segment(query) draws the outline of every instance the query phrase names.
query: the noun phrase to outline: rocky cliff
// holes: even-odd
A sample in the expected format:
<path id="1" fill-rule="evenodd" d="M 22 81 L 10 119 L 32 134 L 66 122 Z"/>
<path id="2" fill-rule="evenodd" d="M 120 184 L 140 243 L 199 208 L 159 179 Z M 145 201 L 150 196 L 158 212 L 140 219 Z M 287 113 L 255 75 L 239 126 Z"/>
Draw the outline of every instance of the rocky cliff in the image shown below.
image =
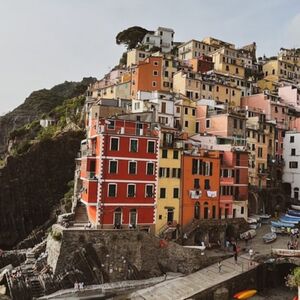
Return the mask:
<path id="1" fill-rule="evenodd" d="M 7 164 L 4 168 L 0 169 L 0 248 L 10 248 L 26 236 L 36 227 L 47 221 L 53 208 L 60 200 L 69 188 L 67 183 L 74 178 L 75 162 L 75 158 L 80 146 L 80 142 L 83 138 L 84 134 L 80 131 L 71 131 L 61 134 L 53 139 L 46 139 L 32 146 L 30 150 L 22 155 L 14 157 L 8 157 Z"/>
<path id="2" fill-rule="evenodd" d="M 40 118 L 43 114 L 47 114 L 56 107 L 62 104 L 65 100 L 82 95 L 86 90 L 89 84 L 95 81 L 95 78 L 89 77 L 91 78 L 85 78 L 80 82 L 69 82 L 67 81 L 61 84 L 57 85 L 50 89 L 44 89 L 32 92 L 28 98 L 19 106 L 11 112 L 1 117 L 0 118 L 0 157 L 6 150 L 10 132 L 24 125 Z"/>

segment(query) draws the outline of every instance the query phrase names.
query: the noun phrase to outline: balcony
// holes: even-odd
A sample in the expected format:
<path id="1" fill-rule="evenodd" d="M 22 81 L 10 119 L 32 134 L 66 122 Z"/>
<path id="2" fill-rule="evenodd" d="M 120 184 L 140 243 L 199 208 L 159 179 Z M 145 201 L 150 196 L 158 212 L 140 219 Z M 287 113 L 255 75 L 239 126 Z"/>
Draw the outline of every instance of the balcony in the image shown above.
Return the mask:
<path id="1" fill-rule="evenodd" d="M 95 157 L 96 155 L 95 150 L 91 149 L 82 149 L 81 152 L 81 157 Z"/>
<path id="2" fill-rule="evenodd" d="M 86 172 L 86 178 L 89 180 L 98 180 L 96 176 L 96 173 L 94 172 Z"/>
<path id="3" fill-rule="evenodd" d="M 150 129 L 152 128 L 142 128 L 126 127 L 126 123 L 125 126 L 117 126 L 117 125 L 111 128 L 106 124 L 106 125 L 99 125 L 99 128 L 98 133 L 107 134 L 125 135 L 140 136 L 145 136 L 158 137 L 159 133 L 159 132 L 158 128 Z"/>

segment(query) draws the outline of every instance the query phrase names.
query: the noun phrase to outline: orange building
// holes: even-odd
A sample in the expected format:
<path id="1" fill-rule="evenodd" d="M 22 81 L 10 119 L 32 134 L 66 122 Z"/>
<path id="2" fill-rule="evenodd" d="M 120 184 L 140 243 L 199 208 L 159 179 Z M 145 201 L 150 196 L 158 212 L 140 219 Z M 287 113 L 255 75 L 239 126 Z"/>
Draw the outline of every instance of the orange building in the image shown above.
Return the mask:
<path id="1" fill-rule="evenodd" d="M 145 91 L 149 92 L 159 90 L 161 90 L 162 80 L 162 57 L 148 57 L 143 61 L 139 62 L 139 63 L 132 71 L 132 82 L 131 80 L 132 86 L 131 95 L 134 99 L 136 96 L 138 91 Z"/>
<path id="2" fill-rule="evenodd" d="M 185 153 L 182 156 L 182 172 L 184 175 L 182 178 L 182 199 L 180 212 L 181 214 L 181 223 L 183 227 L 191 223 L 193 219 L 215 219 L 219 218 L 219 201 L 220 179 L 220 151 L 211 151 L 200 149 L 198 150 L 193 150 L 189 153 Z"/>

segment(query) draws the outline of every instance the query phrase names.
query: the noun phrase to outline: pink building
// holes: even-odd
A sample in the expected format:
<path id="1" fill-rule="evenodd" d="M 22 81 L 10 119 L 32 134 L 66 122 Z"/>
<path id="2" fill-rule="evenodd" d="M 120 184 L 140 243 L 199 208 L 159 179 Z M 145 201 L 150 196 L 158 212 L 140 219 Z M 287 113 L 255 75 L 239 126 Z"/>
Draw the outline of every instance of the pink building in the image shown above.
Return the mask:
<path id="1" fill-rule="evenodd" d="M 300 89 L 295 86 L 284 86 L 278 88 L 278 94 L 284 103 L 294 106 L 296 108 L 300 108 Z"/>
<path id="2" fill-rule="evenodd" d="M 239 112 L 235 108 L 230 108 L 223 104 L 218 104 L 213 100 L 200 100 L 197 102 L 196 115 L 196 132 L 204 134 L 209 134 L 218 136 L 229 137 L 235 137 L 238 139 L 244 139 L 245 137 L 246 120 L 245 115 Z"/>
<path id="3" fill-rule="evenodd" d="M 277 160 L 281 160 L 283 152 L 283 140 L 285 133 L 285 131 L 290 129 L 294 119 L 295 119 L 294 114 L 292 114 L 292 108 L 282 101 L 280 97 L 276 95 L 264 93 L 243 97 L 242 96 L 241 103 L 241 107 L 245 108 L 246 111 L 258 109 L 262 111 L 265 115 L 267 121 L 276 121 L 275 144 L 275 154 Z"/>

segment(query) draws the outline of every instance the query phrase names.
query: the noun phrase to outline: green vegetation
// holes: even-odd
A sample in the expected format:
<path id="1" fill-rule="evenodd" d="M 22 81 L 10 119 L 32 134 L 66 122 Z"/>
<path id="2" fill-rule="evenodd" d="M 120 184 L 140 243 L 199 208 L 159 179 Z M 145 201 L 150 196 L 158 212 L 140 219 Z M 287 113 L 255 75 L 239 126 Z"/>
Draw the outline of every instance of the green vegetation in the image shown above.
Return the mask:
<path id="1" fill-rule="evenodd" d="M 295 267 L 292 272 L 287 276 L 286 281 L 286 285 L 292 288 L 294 287 L 298 288 L 298 299 L 300 299 L 300 267 Z"/>
<path id="2" fill-rule="evenodd" d="M 51 231 L 51 235 L 54 240 L 59 241 L 60 241 L 62 237 L 62 233 L 58 231 L 56 231 L 52 229 Z"/>
<path id="3" fill-rule="evenodd" d="M 54 119 L 54 124 L 50 126 L 43 128 L 40 124 L 39 120 L 36 120 L 17 129 L 12 131 L 8 137 L 14 142 L 11 150 L 11 155 L 21 155 L 27 152 L 34 143 L 40 141 L 45 141 L 53 138 L 61 132 L 68 124 L 72 123 L 79 127 L 83 125 L 82 115 L 81 114 L 84 105 L 85 99 L 84 95 L 66 100 L 64 100 L 62 104 L 57 106 L 53 109 L 47 114 L 42 114 L 42 119 Z"/>
<path id="4" fill-rule="evenodd" d="M 133 26 L 135 27 L 130 27 L 118 33 L 116 37 L 116 42 L 119 46 L 119 44 L 124 44 L 127 48 L 127 50 L 129 50 L 134 48 L 142 41 L 144 37 L 149 31 L 147 29 L 137 26 Z"/>

